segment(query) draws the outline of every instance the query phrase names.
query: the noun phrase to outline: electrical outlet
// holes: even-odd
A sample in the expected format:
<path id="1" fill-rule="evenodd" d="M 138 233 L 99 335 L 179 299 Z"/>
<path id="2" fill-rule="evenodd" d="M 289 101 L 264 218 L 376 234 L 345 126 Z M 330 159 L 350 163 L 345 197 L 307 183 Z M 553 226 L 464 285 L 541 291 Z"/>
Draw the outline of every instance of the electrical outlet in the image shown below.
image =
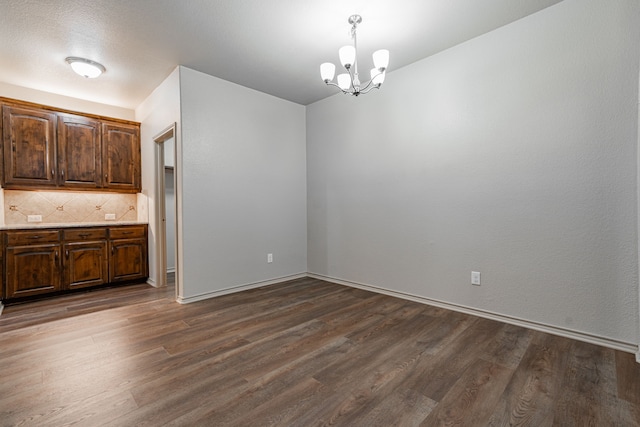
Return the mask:
<path id="1" fill-rule="evenodd" d="M 268 263 L 272 263 L 273 261 L 273 255 L 272 253 L 268 253 L 267 256 L 267 261 Z"/>
<path id="2" fill-rule="evenodd" d="M 471 271 L 471 284 L 474 285 L 480 286 L 481 284 L 481 276 L 480 272 Z"/>
<path id="3" fill-rule="evenodd" d="M 116 220 L 116 214 L 114 213 L 106 213 L 105 216 L 105 220 Z"/>
<path id="4" fill-rule="evenodd" d="M 27 220 L 29 223 L 38 222 L 42 222 L 42 215 L 29 215 L 27 216 Z"/>

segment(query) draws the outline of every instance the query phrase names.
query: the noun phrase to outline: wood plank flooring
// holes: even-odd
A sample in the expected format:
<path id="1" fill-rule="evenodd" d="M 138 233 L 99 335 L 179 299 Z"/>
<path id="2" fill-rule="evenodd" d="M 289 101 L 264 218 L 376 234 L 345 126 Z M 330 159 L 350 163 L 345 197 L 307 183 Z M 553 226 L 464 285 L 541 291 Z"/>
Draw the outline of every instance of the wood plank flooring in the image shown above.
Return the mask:
<path id="1" fill-rule="evenodd" d="M 307 278 L 184 305 L 174 303 L 173 286 L 159 290 L 143 284 L 65 296 L 50 300 L 6 307 L 0 321 L 0 426 L 508 426 L 640 426 L 640 368 L 633 355 L 472 316 Z"/>

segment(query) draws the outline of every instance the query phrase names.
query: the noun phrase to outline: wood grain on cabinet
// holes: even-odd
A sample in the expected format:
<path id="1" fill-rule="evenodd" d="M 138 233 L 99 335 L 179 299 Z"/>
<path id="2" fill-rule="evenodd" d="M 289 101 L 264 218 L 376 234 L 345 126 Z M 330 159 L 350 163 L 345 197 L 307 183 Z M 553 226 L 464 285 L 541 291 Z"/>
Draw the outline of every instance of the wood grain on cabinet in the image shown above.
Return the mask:
<path id="1" fill-rule="evenodd" d="M 4 189 L 48 189 L 97 190 L 132 193 L 141 191 L 141 157 L 139 123 L 67 111 L 25 102 L 0 98 L 2 105 L 2 119 L 0 124 L 3 144 L 0 165 L 2 182 Z"/>
<path id="2" fill-rule="evenodd" d="M 87 229 L 73 229 L 64 231 L 64 278 L 63 287 L 66 289 L 74 289 L 101 285 L 109 282 L 108 273 L 107 232 L 107 228 L 91 228 Z"/>
<path id="3" fill-rule="evenodd" d="M 148 275 L 147 246 L 146 227 L 138 226 L 127 226 L 129 227 L 110 228 L 110 259 L 109 263 L 110 273 L 109 277 L 111 282 L 139 280 L 146 278 Z"/>
<path id="4" fill-rule="evenodd" d="M 111 283 L 137 282 L 144 281 L 148 276 L 147 225 L 122 225 L 120 226 L 72 227 L 37 229 L 17 229 L 0 232 L 2 253 L 5 262 L 0 264 L 3 269 L 4 286 L 1 294 L 2 299 L 10 302 L 43 295 L 82 288 L 94 287 Z"/>
<path id="5" fill-rule="evenodd" d="M 59 185 L 67 188 L 82 189 L 96 189 L 102 187 L 102 166 L 100 122 L 97 120 L 80 116 L 60 113 L 58 117 L 58 147 Z"/>
<path id="6" fill-rule="evenodd" d="M 35 186 L 47 188 L 56 186 L 57 180 L 55 167 L 56 163 L 56 115 L 49 111 L 19 106 L 3 105 L 2 110 L 3 129 L 2 133 L 3 145 L 3 183 L 6 189 L 12 186 Z"/>
<path id="7" fill-rule="evenodd" d="M 60 233 L 56 231 L 19 231 L 17 232 L 7 232 L 7 243 L 5 253 L 5 273 L 6 299 L 19 298 L 55 292 L 62 289 L 61 279 L 60 240 Z"/>
<path id="8" fill-rule="evenodd" d="M 135 126 L 113 123 L 102 123 L 103 161 L 103 187 L 111 189 L 136 191 L 140 189 L 141 175 L 140 171 L 141 157 L 139 137 L 139 127 Z"/>

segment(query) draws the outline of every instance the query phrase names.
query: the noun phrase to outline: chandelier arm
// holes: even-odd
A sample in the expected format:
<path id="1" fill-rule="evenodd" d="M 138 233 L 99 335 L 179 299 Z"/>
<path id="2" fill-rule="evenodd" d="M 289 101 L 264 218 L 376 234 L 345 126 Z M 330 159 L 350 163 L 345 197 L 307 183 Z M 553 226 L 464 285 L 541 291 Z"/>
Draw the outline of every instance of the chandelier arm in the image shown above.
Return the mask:
<path id="1" fill-rule="evenodd" d="M 381 84 L 375 84 L 371 87 L 370 87 L 375 79 L 377 77 L 383 74 L 384 72 L 385 71 L 381 72 L 380 72 L 368 81 L 366 85 L 360 92 L 364 94 L 369 92 L 370 91 L 374 88 L 380 88 Z"/>
<path id="2" fill-rule="evenodd" d="M 367 82 L 367 83 L 360 91 L 360 93 L 365 93 L 369 91 L 371 89 L 367 90 L 372 84 L 373 80 L 374 79 L 372 79 Z"/>
<path id="3" fill-rule="evenodd" d="M 381 87 L 378 85 L 374 85 L 365 90 L 363 90 L 359 93 L 364 94 L 369 93 L 369 92 L 374 89 L 378 89 Z"/>
<path id="4" fill-rule="evenodd" d="M 330 81 L 325 83 L 329 86 L 334 86 L 341 90 L 344 93 L 350 93 L 344 90 L 337 84 Z"/>

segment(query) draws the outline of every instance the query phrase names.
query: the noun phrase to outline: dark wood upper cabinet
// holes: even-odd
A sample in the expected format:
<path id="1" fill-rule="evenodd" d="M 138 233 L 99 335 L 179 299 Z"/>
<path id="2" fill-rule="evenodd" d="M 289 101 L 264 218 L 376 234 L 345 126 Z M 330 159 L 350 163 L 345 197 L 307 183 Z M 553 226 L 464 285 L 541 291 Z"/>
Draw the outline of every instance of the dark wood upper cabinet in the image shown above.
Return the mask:
<path id="1" fill-rule="evenodd" d="M 69 188 L 86 188 L 95 189 L 102 186 L 102 164 L 100 122 L 86 117 L 67 114 L 58 114 L 58 158 L 60 185 Z"/>
<path id="2" fill-rule="evenodd" d="M 2 161 L 0 161 L 2 184 L 5 189 L 50 189 L 99 190 L 123 192 L 139 192 L 141 188 L 141 154 L 139 124 L 96 116 L 56 110 L 49 107 L 2 98 L 2 105 Z"/>
<path id="3" fill-rule="evenodd" d="M 5 187 L 25 185 L 30 186 L 55 187 L 57 183 L 56 169 L 56 153 L 55 149 L 56 137 L 56 117 L 55 113 L 37 109 L 15 106 L 3 105 L 2 109 L 3 127 L 3 140 L 4 172 L 3 179 Z"/>
<path id="4" fill-rule="evenodd" d="M 140 171 L 141 157 L 139 138 L 139 127 L 135 126 L 113 123 L 102 123 L 103 161 L 104 187 L 111 189 L 124 190 L 134 190 L 140 188 L 141 175 Z"/>

